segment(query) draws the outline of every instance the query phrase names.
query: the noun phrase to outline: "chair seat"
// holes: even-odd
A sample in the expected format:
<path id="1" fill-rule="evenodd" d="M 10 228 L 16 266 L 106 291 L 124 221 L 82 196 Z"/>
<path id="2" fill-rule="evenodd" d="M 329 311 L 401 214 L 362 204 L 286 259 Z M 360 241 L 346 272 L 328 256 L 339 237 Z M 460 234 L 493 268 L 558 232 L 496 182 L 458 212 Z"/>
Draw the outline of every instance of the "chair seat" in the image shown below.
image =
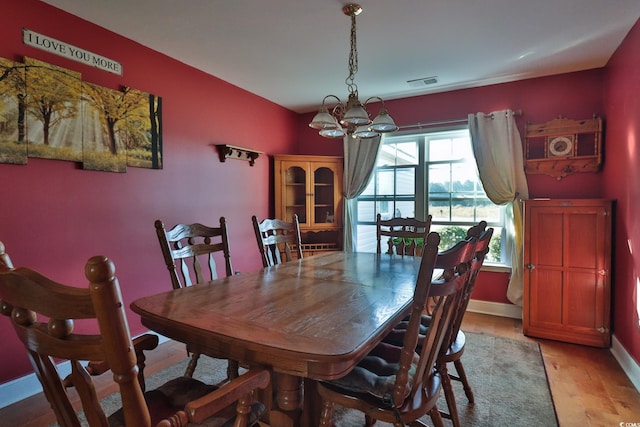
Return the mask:
<path id="1" fill-rule="evenodd" d="M 402 347 L 383 342 L 378 345 L 346 376 L 335 380 L 321 382 L 325 397 L 330 393 L 335 393 L 335 399 L 340 403 L 340 396 L 350 396 L 361 402 L 355 408 L 362 410 L 366 414 L 382 421 L 391 422 L 395 421 L 395 417 L 393 408 L 392 394 L 399 369 L 399 364 Z M 432 369 L 427 373 L 427 378 L 422 384 L 422 390 L 418 397 L 407 398 L 398 409 L 409 419 L 416 418 L 423 415 L 421 407 L 434 407 L 441 394 L 442 386 L 440 373 L 436 369 Z M 405 397 L 409 397 L 413 382 L 413 378 L 420 361 L 420 354 L 414 353 L 413 360 L 408 372 L 408 380 L 405 391 Z"/>
<path id="2" fill-rule="evenodd" d="M 348 390 L 356 394 L 368 394 L 382 401 L 388 398 L 393 391 L 396 380 L 396 375 L 399 369 L 399 364 L 402 347 L 387 343 L 382 342 L 375 347 L 350 373 L 343 377 L 329 382 L 335 386 Z M 409 370 L 409 380 L 406 385 L 405 396 L 408 395 L 413 385 L 412 380 L 419 363 L 419 355 L 414 353 L 413 361 Z"/>
<path id="3" fill-rule="evenodd" d="M 324 381 L 320 383 L 324 390 L 323 395 L 332 392 L 338 395 L 347 395 L 366 403 L 372 408 L 377 407 L 383 410 L 393 410 L 392 402 L 388 399 L 379 397 L 372 394 L 367 390 L 358 390 L 351 387 L 345 387 L 336 381 Z M 432 373 L 423 384 L 421 396 L 419 400 L 421 406 L 434 406 L 441 395 L 442 388 L 441 375 L 433 369 Z M 397 409 L 408 415 L 408 419 L 414 416 L 411 406 L 417 402 L 411 399 L 406 399 L 403 406 Z M 375 417 L 382 421 L 393 422 L 396 418 L 386 419 L 378 413 Z M 361 407 L 357 407 L 367 414 L 372 415 L 374 414 L 365 410 Z"/>
<path id="4" fill-rule="evenodd" d="M 183 376 L 172 380 L 153 390 L 144 393 L 144 398 L 152 418 L 151 425 L 155 426 L 161 421 L 168 418 L 185 407 L 187 403 L 204 396 L 218 388 L 213 385 L 209 385 L 190 377 Z M 209 427 L 223 427 L 232 426 L 235 419 L 235 408 L 233 404 L 227 412 L 222 412 L 215 415 L 198 424 L 189 423 L 188 426 Z M 247 425 L 252 426 L 265 412 L 265 406 L 259 402 L 254 402 L 251 407 L 251 411 Z M 124 421 L 124 412 L 121 408 L 108 417 L 109 427 L 126 427 Z"/>

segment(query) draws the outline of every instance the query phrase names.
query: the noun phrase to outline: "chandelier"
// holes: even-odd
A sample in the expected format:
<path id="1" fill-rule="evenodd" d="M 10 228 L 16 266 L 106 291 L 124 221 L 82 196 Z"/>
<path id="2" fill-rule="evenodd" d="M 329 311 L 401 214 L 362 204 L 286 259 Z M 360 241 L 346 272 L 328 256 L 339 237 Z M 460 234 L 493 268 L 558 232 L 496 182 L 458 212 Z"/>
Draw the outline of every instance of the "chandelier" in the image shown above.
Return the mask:
<path id="1" fill-rule="evenodd" d="M 343 138 L 346 134 L 359 139 L 378 137 L 380 133 L 395 132 L 398 128 L 386 109 L 382 98 L 376 96 L 368 98 L 363 105 L 358 98 L 358 89 L 354 79 L 358 69 L 358 56 L 356 44 L 356 16 L 362 12 L 362 7 L 357 4 L 349 4 L 341 8 L 344 14 L 351 17 L 350 50 L 348 64 L 349 74 L 345 81 L 349 92 L 346 104 L 336 95 L 328 95 L 324 97 L 321 108 L 309 124 L 310 128 L 318 129 L 321 136 L 329 138 Z M 371 121 L 367 107 L 372 100 L 381 102 L 381 108 L 376 118 Z M 333 101 L 338 103 L 333 105 Z"/>

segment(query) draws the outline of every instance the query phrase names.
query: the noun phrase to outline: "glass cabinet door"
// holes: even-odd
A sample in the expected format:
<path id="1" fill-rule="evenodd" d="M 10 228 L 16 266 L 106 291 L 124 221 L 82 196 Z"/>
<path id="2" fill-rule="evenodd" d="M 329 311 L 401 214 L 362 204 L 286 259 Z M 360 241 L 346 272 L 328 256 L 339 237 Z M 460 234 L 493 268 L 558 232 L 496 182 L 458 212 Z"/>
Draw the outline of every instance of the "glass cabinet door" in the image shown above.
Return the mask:
<path id="1" fill-rule="evenodd" d="M 313 190 L 313 221 L 317 224 L 336 224 L 335 193 L 335 173 L 333 169 L 325 166 L 319 166 L 313 170 L 314 177 Z"/>
<path id="2" fill-rule="evenodd" d="M 308 220 L 307 217 L 307 184 L 307 173 L 304 167 L 297 166 L 289 166 L 285 172 L 285 216 L 284 221 L 293 222 L 293 215 L 297 213 L 300 224 L 306 224 Z"/>

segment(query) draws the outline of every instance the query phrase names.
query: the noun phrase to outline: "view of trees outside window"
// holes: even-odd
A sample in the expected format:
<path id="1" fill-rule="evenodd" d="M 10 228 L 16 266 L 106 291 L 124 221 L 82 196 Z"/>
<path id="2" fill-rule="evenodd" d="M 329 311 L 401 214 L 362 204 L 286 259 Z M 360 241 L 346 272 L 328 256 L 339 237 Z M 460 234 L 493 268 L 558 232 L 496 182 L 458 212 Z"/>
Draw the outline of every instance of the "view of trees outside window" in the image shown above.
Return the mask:
<path id="1" fill-rule="evenodd" d="M 376 216 L 379 212 L 383 219 L 395 217 L 414 217 L 423 220 L 429 215 L 433 215 L 431 230 L 441 234 L 441 250 L 449 247 L 466 236 L 466 229 L 484 219 L 494 230 L 490 252 L 486 261 L 500 262 L 502 258 L 501 239 L 504 222 L 504 208 L 493 204 L 487 197 L 479 179 L 467 127 L 461 129 L 415 133 L 386 137 L 380 151 L 373 176 L 365 191 L 358 198 L 357 225 L 357 251 L 376 252 Z"/>

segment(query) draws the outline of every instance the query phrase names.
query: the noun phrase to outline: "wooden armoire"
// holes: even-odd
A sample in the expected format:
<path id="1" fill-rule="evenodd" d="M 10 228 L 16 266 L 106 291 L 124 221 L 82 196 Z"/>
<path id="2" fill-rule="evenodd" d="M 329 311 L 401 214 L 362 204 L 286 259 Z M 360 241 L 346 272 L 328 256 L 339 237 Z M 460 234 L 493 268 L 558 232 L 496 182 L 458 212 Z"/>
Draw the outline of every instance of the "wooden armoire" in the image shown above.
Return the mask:
<path id="1" fill-rule="evenodd" d="M 524 335 L 598 347 L 609 347 L 611 342 L 610 319 L 611 279 L 612 200 L 600 199 L 535 199 L 525 201 L 524 261 L 523 331 Z"/>

